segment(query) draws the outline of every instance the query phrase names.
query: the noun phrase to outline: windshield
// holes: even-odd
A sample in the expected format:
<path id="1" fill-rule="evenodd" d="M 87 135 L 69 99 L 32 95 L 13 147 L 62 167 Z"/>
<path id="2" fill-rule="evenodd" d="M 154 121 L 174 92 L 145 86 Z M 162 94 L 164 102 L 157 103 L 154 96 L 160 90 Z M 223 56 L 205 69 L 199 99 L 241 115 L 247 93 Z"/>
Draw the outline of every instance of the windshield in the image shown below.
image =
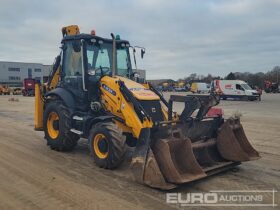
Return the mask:
<path id="1" fill-rule="evenodd" d="M 101 41 L 99 41 L 95 43 L 91 43 L 87 44 L 87 49 L 86 51 L 88 66 L 87 65 L 88 70 L 96 70 L 100 69 L 104 72 L 102 73 L 108 75 L 111 73 L 112 69 L 112 43 L 108 43 Z M 129 77 L 131 69 L 131 67 L 128 48 L 123 44 L 117 44 L 116 47 L 117 47 L 116 52 L 116 75 L 127 77 Z"/>
<path id="2" fill-rule="evenodd" d="M 129 52 L 127 48 L 123 47 L 119 48 L 117 48 L 117 75 L 125 77 L 129 77 L 130 75 L 130 71 L 131 67 L 129 57 Z"/>
<path id="3" fill-rule="evenodd" d="M 241 84 L 242 87 L 246 90 L 252 90 L 252 88 L 247 84 Z"/>

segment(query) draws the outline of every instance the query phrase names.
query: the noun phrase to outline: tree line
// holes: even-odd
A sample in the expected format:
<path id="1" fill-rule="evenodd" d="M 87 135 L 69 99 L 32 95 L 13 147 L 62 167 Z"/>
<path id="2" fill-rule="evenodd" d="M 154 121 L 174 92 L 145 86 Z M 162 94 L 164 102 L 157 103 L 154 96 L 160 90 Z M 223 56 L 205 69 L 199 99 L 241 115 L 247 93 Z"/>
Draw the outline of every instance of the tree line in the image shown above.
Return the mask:
<path id="1" fill-rule="evenodd" d="M 214 76 L 210 74 L 206 75 L 208 76 L 202 75 L 198 75 L 194 73 L 189 76 L 182 79 L 179 79 L 179 82 L 184 81 L 188 83 L 197 82 L 201 82 L 210 83 L 214 80 L 217 79 L 238 80 L 242 80 L 246 82 L 251 86 L 254 87 L 256 86 L 260 88 L 264 88 L 264 81 L 267 80 L 274 83 L 279 83 L 280 81 L 280 67 L 276 65 L 273 69 L 265 73 L 261 72 L 254 73 L 248 72 L 231 72 L 227 75 L 224 77 L 218 76 Z"/>

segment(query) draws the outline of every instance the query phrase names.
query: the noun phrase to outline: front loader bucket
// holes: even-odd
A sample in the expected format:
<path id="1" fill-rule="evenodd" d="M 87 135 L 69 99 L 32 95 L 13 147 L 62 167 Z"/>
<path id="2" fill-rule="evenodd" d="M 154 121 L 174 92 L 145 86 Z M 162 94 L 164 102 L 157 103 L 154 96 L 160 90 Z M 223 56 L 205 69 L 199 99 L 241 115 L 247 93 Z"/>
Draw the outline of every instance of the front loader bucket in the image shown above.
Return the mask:
<path id="1" fill-rule="evenodd" d="M 241 162 L 246 161 L 255 160 L 260 158 L 259 154 L 252 146 L 249 142 L 245 134 L 243 127 L 240 123 L 239 119 L 229 119 L 220 127 L 220 131 L 218 133 L 217 141 L 217 145 L 219 152 L 224 159 L 232 161 L 239 161 Z"/>
<path id="2" fill-rule="evenodd" d="M 195 157 L 193 153 L 192 148 L 191 141 L 188 139 L 174 139 L 170 140 L 166 139 L 159 139 L 148 152 L 147 157 L 146 163 L 144 169 L 142 182 L 152 187 L 162 189 L 170 189 L 175 188 L 177 184 L 189 182 L 206 177 L 207 175 L 200 166 Z"/>
<path id="3" fill-rule="evenodd" d="M 208 176 L 238 164 L 231 161 L 225 161 L 219 154 L 216 143 L 214 139 L 210 139 L 193 143 L 189 138 L 182 139 L 173 137 L 169 139 L 157 139 L 149 151 L 146 162 L 144 166 L 143 178 L 142 182 L 152 187 L 162 189 L 170 189 L 174 188 L 179 184 L 191 182 Z"/>
<path id="4" fill-rule="evenodd" d="M 200 129 L 201 136 L 193 135 L 195 137 L 188 137 L 189 132 L 182 132 L 185 131 L 199 132 L 194 128 L 184 124 L 169 128 L 165 127 L 164 130 L 168 129 L 172 132 L 164 136 L 163 132 L 153 133 L 152 137 L 149 135 L 151 130 L 143 130 L 139 143 L 136 147 L 134 155 L 132 159 L 132 167 L 134 175 L 138 181 L 152 187 L 166 190 L 174 188 L 180 184 L 191 182 L 228 169 L 240 164 L 240 162 L 258 159 L 259 155 L 257 151 L 253 149 L 245 135 L 243 128 L 238 120 L 219 121 L 207 121 L 201 122 L 200 126 L 194 125 L 198 128 L 205 128 L 202 130 Z M 215 133 L 212 129 L 216 126 Z"/>

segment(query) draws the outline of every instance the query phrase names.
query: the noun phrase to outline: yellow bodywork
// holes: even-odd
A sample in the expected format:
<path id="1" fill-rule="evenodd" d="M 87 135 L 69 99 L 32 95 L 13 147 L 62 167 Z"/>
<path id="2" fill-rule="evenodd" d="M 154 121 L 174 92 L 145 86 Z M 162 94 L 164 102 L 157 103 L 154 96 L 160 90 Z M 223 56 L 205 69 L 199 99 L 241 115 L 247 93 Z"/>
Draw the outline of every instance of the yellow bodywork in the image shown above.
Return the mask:
<path id="1" fill-rule="evenodd" d="M 48 89 L 46 90 L 51 90 L 55 88 L 57 85 L 59 81 L 60 77 L 61 70 L 61 66 L 59 66 L 57 70 L 56 70 L 54 75 L 50 83 L 46 88 Z"/>
<path id="2" fill-rule="evenodd" d="M 35 85 L 35 103 L 34 120 L 35 130 L 43 130 L 43 109 L 44 103 L 42 99 L 42 96 L 40 86 L 37 82 Z"/>
<path id="3" fill-rule="evenodd" d="M 52 89 L 56 88 L 60 78 L 61 66 L 59 66 L 55 71 L 55 73 L 51 79 L 49 85 L 46 83 L 41 86 L 39 83 L 35 84 L 35 107 L 34 118 L 35 130 L 43 130 L 43 110 L 44 102 L 42 93 L 44 89 L 48 91 L 52 90 Z"/>
<path id="4" fill-rule="evenodd" d="M 63 36 L 68 35 L 75 35 L 80 34 L 79 27 L 76 25 L 72 25 L 64 27 L 62 29 L 62 34 Z"/>
<path id="5" fill-rule="evenodd" d="M 135 111 L 132 103 L 126 101 L 124 97 L 120 91 L 118 81 L 120 80 L 124 82 L 126 86 L 133 94 L 138 100 L 160 100 L 158 96 L 153 92 L 142 85 L 126 78 L 117 76 L 113 77 L 106 76 L 101 79 L 101 101 L 105 109 L 110 112 L 114 115 L 124 120 L 126 123 L 122 123 L 116 120 L 115 119 L 115 123 L 125 132 L 133 133 L 131 134 L 136 138 L 138 138 L 140 134 L 142 128 L 152 128 L 153 124 L 152 120 L 146 118 L 142 123 L 137 115 Z"/>
<path id="6" fill-rule="evenodd" d="M 134 81 L 127 78 L 121 77 L 117 76 L 119 77 L 116 77 L 117 80 L 120 80 L 124 82 L 126 86 L 133 94 L 138 100 L 160 100 L 160 98 L 146 86 L 143 84 L 142 84 L 135 82 Z"/>

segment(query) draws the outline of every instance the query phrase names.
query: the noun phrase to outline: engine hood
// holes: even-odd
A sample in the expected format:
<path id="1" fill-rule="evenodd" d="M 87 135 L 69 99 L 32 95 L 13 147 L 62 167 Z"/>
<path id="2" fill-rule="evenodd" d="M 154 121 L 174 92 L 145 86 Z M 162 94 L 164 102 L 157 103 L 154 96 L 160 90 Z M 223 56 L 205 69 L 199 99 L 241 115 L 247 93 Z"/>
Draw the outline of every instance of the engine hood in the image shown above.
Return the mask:
<path id="1" fill-rule="evenodd" d="M 158 97 L 155 93 L 148 89 L 144 86 L 134 81 L 127 78 L 122 77 L 118 76 L 117 75 L 117 80 L 119 80 L 123 81 L 126 86 L 133 94 L 138 100 L 160 100 L 159 95 Z"/>

